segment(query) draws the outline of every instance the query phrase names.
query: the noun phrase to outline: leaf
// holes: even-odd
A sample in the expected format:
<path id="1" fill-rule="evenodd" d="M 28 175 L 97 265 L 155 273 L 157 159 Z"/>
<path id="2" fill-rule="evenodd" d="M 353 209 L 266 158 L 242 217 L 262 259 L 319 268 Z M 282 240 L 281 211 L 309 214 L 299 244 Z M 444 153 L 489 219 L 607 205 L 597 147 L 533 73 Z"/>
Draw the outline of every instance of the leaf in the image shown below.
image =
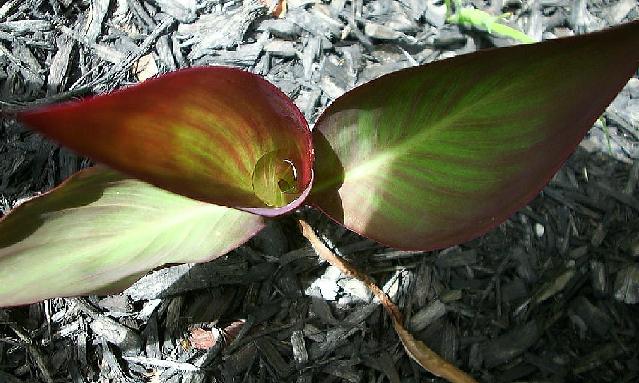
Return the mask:
<path id="1" fill-rule="evenodd" d="M 121 290 L 148 271 L 164 264 L 187 262 L 202 262 L 218 257 L 239 246 L 263 227 L 263 218 L 246 212 L 196 201 L 165 191 L 140 181 L 128 178 L 117 172 L 103 167 L 94 167 L 77 173 L 51 192 L 25 202 L 0 221 L 0 306 L 25 304 L 53 297 L 83 295 L 93 293 L 110 293 Z"/>
<path id="2" fill-rule="evenodd" d="M 522 43 L 533 43 L 536 41 L 526 34 L 518 30 L 497 22 L 504 16 L 494 16 L 482 10 L 466 7 L 461 8 L 461 3 L 455 13 L 446 19 L 447 22 L 453 24 L 458 24 L 466 26 L 473 26 L 479 29 L 483 29 L 490 33 L 500 36 L 509 38 Z"/>
<path id="3" fill-rule="evenodd" d="M 483 51 L 389 74 L 355 89 L 338 99 L 322 114 L 313 131 L 313 137 L 316 148 L 315 183 L 309 200 L 334 219 L 361 234 L 395 248 L 422 250 L 441 248 L 466 241 L 483 234 L 503 221 L 535 197 L 569 155 L 635 70 L 639 59 L 639 21 L 603 32 L 529 45 Z"/>
<path id="4" fill-rule="evenodd" d="M 132 176 L 173 192 L 209 203 L 241 208 L 265 215 L 277 215 L 292 210 L 301 204 L 312 180 L 312 141 L 306 121 L 292 101 L 274 86 L 259 76 L 237 69 L 221 67 L 208 67 L 177 71 L 113 93 L 77 102 L 51 106 L 20 114 L 19 120 L 63 145 Z"/>

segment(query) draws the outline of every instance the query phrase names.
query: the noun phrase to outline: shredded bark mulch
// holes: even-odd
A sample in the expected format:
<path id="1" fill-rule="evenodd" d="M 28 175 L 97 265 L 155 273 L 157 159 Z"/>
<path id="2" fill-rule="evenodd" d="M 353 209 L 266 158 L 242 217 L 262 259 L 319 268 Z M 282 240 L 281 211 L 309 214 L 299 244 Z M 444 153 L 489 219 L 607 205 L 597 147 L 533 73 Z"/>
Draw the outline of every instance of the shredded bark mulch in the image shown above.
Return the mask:
<path id="1" fill-rule="evenodd" d="M 481 382 L 639 382 L 639 142 L 639 78 L 632 79 L 540 196 L 496 229 L 477 239 L 449 249 L 427 253 L 395 251 L 355 235 L 309 208 L 271 222 L 261 234 L 227 256 L 207 264 L 170 266 L 150 273 L 120 295 L 52 300 L 28 306 L 0 310 L 0 382 L 302 382 L 440 382 L 408 358 L 387 317 L 364 285 L 320 261 L 299 231 L 295 220 L 304 217 L 337 253 L 373 277 L 400 307 L 414 336 Z M 263 75 L 292 97 L 311 123 L 330 101 L 357 85 L 396 70 L 485 48 L 515 44 L 478 28 L 466 28 L 445 23 L 445 6 L 437 0 L 289 0 L 282 18 L 273 17 L 282 3 L 227 0 L 8 0 L 0 3 L 0 108 L 4 111 L 102 93 L 180 68 L 205 65 L 229 65 Z M 0 210 L 5 213 L 25 199 L 48 190 L 90 162 L 19 126 L 7 113 L 0 119 Z M 511 12 L 504 21 L 538 40 L 585 33 L 639 18 L 639 6 L 635 0 L 500 0 L 464 3 L 497 15 Z"/>

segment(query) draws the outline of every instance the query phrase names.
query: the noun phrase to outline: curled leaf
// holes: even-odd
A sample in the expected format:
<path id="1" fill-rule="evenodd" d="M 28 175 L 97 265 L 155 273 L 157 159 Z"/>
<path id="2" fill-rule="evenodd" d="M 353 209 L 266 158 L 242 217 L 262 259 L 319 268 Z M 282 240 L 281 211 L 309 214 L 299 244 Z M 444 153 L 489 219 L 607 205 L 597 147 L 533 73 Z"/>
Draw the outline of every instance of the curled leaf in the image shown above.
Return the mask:
<path id="1" fill-rule="evenodd" d="M 278 215 L 294 209 L 301 204 L 311 184 L 313 153 L 310 133 L 305 119 L 290 99 L 274 86 L 259 76 L 238 69 L 221 67 L 208 67 L 177 71 L 113 93 L 77 102 L 51 106 L 19 114 L 18 119 L 28 126 L 72 149 L 120 171 L 170 191 L 209 203 L 245 209 L 263 215 Z"/>

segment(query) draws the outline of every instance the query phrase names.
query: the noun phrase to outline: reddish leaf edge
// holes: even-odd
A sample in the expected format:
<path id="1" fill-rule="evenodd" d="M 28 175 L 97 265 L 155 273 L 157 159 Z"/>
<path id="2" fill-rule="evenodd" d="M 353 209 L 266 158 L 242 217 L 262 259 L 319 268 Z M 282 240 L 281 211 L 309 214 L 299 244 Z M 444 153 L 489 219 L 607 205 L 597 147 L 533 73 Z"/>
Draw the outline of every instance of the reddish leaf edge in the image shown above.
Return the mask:
<path id="1" fill-rule="evenodd" d="M 237 72 L 256 79 L 266 86 L 276 97 L 287 100 L 296 119 L 302 123 L 301 127 L 305 132 L 306 147 L 310 149 L 306 153 L 301 153 L 301 157 L 305 157 L 306 162 L 302 164 L 304 168 L 308 166 L 306 170 L 302 169 L 302 174 L 307 174 L 301 188 L 303 192 L 294 200 L 288 204 L 280 207 L 247 207 L 226 205 L 183 194 L 166 188 L 155 183 L 143 174 L 135 172 L 131 172 L 108 165 L 109 161 L 99 156 L 86 156 L 99 163 L 103 163 L 117 171 L 132 177 L 152 184 L 162 189 L 207 203 L 233 208 L 266 217 L 273 217 L 290 213 L 302 205 L 312 189 L 314 176 L 313 166 L 315 159 L 312 134 L 307 120 L 292 99 L 274 84 L 269 81 L 262 76 L 239 68 L 223 66 L 198 66 L 170 72 L 153 77 L 143 82 L 120 88 L 108 93 L 89 96 L 76 100 L 53 104 L 40 106 L 16 112 L 16 118 L 20 123 L 38 133 L 38 129 L 31 129 L 27 121 L 29 114 L 45 111 L 52 112 L 80 104 L 90 104 L 102 97 L 107 97 L 127 92 L 132 88 L 174 77 L 187 73 L 209 72 L 217 69 L 222 75 L 225 71 Z M 57 141 L 42 135 L 49 140 L 57 142 Z M 66 147 L 63 143 L 58 145 Z"/>
<path id="2" fill-rule="evenodd" d="M 535 199 L 543 190 L 558 171 L 563 167 L 565 163 L 575 151 L 583 138 L 568 144 L 557 166 L 553 167 L 551 175 L 544 181 L 541 187 L 533 189 L 519 200 L 514 208 L 508 210 L 496 217 L 492 217 L 492 225 L 468 233 L 466 241 L 449 241 L 437 242 L 425 248 L 414 247 L 389 244 L 369 236 L 364 232 L 347 227 L 341 222 L 322 209 L 312 198 L 306 202 L 308 206 L 316 209 L 336 223 L 365 238 L 395 249 L 403 251 L 421 251 L 425 252 L 439 250 L 458 245 L 474 240 L 495 229 Z M 424 70 L 430 66 L 441 65 L 472 55 L 485 55 L 492 51 L 506 49 L 522 49 L 541 44 L 560 44 L 563 39 L 583 39 L 589 36 L 604 34 L 612 30 L 639 28 L 639 19 L 633 21 L 582 35 L 565 37 L 528 44 L 524 44 L 507 47 L 488 48 L 442 60 L 385 74 L 345 93 L 333 101 L 334 102 L 343 97 L 348 97 L 351 92 L 370 84 L 384 77 L 392 78 L 409 71 Z M 623 88 L 624 84 L 615 92 L 609 92 L 607 96 L 609 105 Z M 314 125 L 318 125 L 326 115 L 331 105 L 328 105 L 320 115 Z M 599 116 L 594 116 L 583 136 L 591 129 Z M 629 80 L 637 69 L 633 69 L 628 75 Z M 636 66 L 639 67 L 639 61 Z"/>
<path id="3" fill-rule="evenodd" d="M 312 189 L 314 178 L 314 173 L 311 168 L 310 175 L 310 182 L 298 198 L 297 198 L 290 203 L 281 207 L 271 208 L 243 208 L 231 207 L 233 208 L 244 211 L 261 216 L 270 218 L 283 215 L 291 212 L 303 205 L 306 201 L 306 200 Z"/>

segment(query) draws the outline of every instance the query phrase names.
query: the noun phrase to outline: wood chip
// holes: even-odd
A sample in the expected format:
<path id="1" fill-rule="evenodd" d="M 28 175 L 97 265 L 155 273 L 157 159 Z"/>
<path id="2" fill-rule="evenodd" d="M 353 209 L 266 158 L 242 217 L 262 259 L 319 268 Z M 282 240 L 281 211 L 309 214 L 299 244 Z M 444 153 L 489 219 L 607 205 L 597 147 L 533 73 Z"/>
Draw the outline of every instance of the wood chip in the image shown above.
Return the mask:
<path id="1" fill-rule="evenodd" d="M 538 323 L 533 320 L 487 343 L 483 348 L 483 355 L 485 364 L 489 367 L 500 365 L 512 360 L 517 356 L 521 354 L 534 345 L 541 334 L 541 329 Z"/>
<path id="2" fill-rule="evenodd" d="M 85 34 L 86 39 L 90 42 L 95 42 L 97 38 L 102 32 L 103 22 L 109 7 L 110 0 L 91 0 L 90 3 L 89 14 L 87 20 L 87 24 Z"/>
<path id="3" fill-rule="evenodd" d="M 617 300 L 630 304 L 635 304 L 639 303 L 639 265 L 635 264 L 631 264 L 626 266 L 617 273 L 614 285 L 614 295 Z"/>
<path id="4" fill-rule="evenodd" d="M 429 325 L 436 320 L 442 317 L 446 312 L 446 306 L 439 300 L 435 300 L 429 304 L 425 307 L 421 309 L 411 317 L 410 323 L 408 327 L 411 331 L 416 332 L 420 331 Z"/>

